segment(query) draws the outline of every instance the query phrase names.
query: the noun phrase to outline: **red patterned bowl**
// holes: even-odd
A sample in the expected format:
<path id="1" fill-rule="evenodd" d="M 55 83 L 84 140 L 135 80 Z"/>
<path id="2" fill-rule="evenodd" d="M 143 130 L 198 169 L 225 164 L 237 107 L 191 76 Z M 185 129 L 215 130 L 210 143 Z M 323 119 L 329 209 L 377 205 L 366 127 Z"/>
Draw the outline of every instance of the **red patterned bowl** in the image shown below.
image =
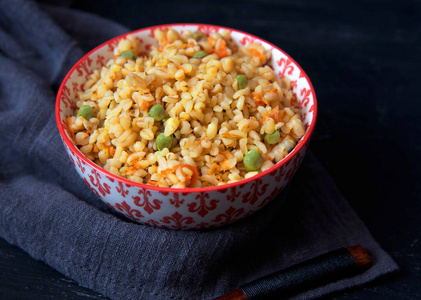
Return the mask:
<path id="1" fill-rule="evenodd" d="M 293 90 L 299 103 L 306 132 L 296 146 L 283 160 L 267 170 L 247 179 L 224 185 L 211 187 L 178 189 L 157 187 L 149 185 L 136 183 L 112 174 L 106 171 L 85 157 L 74 144 L 67 129 L 66 118 L 72 115 L 75 108 L 74 94 L 81 89 L 82 84 L 92 71 L 104 65 L 107 60 L 113 57 L 113 49 L 125 35 L 119 36 L 97 47 L 80 59 L 68 73 L 60 87 L 56 102 L 56 121 L 62 140 L 70 158 L 78 173 L 100 199 L 120 213 L 137 222 L 163 228 L 180 229 L 198 229 L 218 227 L 246 217 L 266 205 L 285 187 L 299 166 L 304 156 L 316 122 L 317 109 L 316 96 L 312 85 L 307 75 L 293 59 L 279 48 L 255 36 L 233 29 L 210 25 L 196 24 L 174 24 L 151 27 L 128 33 L 137 37 L 146 47 L 154 42 L 153 33 L 156 28 L 172 27 L 178 31 L 189 30 L 194 31 L 199 30 L 207 32 L 229 30 L 233 39 L 239 44 L 246 45 L 251 42 L 258 42 L 272 52 L 271 66 L 280 77 L 288 77 L 292 80 Z"/>

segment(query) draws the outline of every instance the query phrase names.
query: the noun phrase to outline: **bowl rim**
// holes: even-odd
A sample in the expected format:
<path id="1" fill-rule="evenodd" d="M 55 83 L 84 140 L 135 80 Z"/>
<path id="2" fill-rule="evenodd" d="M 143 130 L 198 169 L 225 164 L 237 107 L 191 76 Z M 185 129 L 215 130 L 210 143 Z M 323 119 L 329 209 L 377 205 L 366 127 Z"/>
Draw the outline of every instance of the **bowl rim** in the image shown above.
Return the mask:
<path id="1" fill-rule="evenodd" d="M 156 25 L 133 30 L 117 36 L 106 41 L 97 46 L 81 57 L 72 67 L 67 73 L 61 83 L 57 93 L 55 107 L 55 113 L 56 123 L 62 140 L 71 152 L 77 156 L 85 165 L 89 165 L 91 168 L 118 182 L 124 183 L 127 187 L 132 186 L 144 189 L 158 191 L 168 193 L 201 193 L 228 189 L 234 187 L 241 186 L 250 182 L 255 181 L 280 168 L 289 162 L 309 141 L 313 133 L 317 119 L 318 108 L 315 90 L 311 81 L 307 74 L 299 64 L 287 53 L 277 46 L 261 38 L 249 33 L 236 29 L 224 26 L 201 23 L 172 23 L 168 24 Z M 303 137 L 298 142 L 294 148 L 287 156 L 270 168 L 253 176 L 234 182 L 215 186 L 203 187 L 182 188 L 164 187 L 160 187 L 142 183 L 138 183 L 114 174 L 104 169 L 90 160 L 84 155 L 80 151 L 68 137 L 64 130 L 60 115 L 60 102 L 64 87 L 71 76 L 79 65 L 91 55 L 100 49 L 131 34 L 135 34 L 141 31 L 151 31 L 159 28 L 168 27 L 174 27 L 177 26 L 206 26 L 215 27 L 219 30 L 227 30 L 231 32 L 237 32 L 263 42 L 287 56 L 298 68 L 300 72 L 300 77 L 304 77 L 307 81 L 313 94 L 313 120 Z"/>

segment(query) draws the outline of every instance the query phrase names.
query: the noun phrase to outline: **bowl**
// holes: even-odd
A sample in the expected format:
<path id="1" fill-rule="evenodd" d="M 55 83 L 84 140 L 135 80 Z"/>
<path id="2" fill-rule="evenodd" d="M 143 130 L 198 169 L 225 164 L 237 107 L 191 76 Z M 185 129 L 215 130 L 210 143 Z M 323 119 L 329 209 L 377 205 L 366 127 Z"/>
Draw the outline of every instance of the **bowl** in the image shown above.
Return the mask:
<path id="1" fill-rule="evenodd" d="M 57 94 L 55 112 L 58 129 L 65 148 L 76 170 L 83 180 L 100 199 L 118 212 L 130 219 L 139 223 L 163 228 L 188 230 L 214 228 L 225 225 L 244 218 L 259 210 L 275 198 L 284 188 L 293 176 L 303 159 L 316 123 L 317 107 L 315 91 L 307 75 L 294 59 L 276 46 L 255 36 L 238 30 L 219 26 L 202 24 L 169 24 L 140 29 L 114 38 L 100 45 L 85 55 L 73 66 L 64 79 Z M 82 89 L 83 84 L 94 70 L 103 66 L 107 60 L 113 57 L 113 49 L 126 35 L 131 34 L 148 50 L 154 42 L 153 33 L 156 29 L 173 28 L 180 32 L 187 30 L 194 31 L 199 30 L 207 33 L 227 30 L 237 44 L 245 46 L 255 41 L 271 51 L 270 66 L 279 77 L 287 77 L 291 80 L 292 90 L 298 102 L 298 106 L 301 112 L 305 133 L 290 153 L 282 160 L 268 169 L 254 176 L 234 182 L 221 185 L 197 188 L 181 188 L 161 187 L 135 182 L 112 174 L 90 160 L 75 146 L 66 122 L 67 118 L 73 115 L 76 106 L 74 98 L 76 93 Z"/>

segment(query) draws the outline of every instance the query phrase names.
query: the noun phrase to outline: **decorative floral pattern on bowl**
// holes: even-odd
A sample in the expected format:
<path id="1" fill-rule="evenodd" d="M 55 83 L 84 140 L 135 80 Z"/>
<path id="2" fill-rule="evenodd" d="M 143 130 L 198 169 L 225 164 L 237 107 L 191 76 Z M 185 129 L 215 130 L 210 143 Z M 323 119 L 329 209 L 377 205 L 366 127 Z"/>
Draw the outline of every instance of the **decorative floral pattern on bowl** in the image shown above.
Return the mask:
<path id="1" fill-rule="evenodd" d="M 218 26 L 199 24 L 173 24 L 147 28 L 128 33 L 134 35 L 147 52 L 155 41 L 152 33 L 158 28 L 171 27 L 181 32 L 185 30 L 210 32 L 224 30 L 230 31 L 232 38 L 238 43 L 244 45 L 256 41 L 272 51 L 271 66 L 280 77 L 290 77 L 294 93 L 299 103 L 306 132 L 304 136 L 287 157 L 273 167 L 250 178 L 233 183 L 214 187 L 178 189 L 157 187 L 149 185 L 136 183 L 109 173 L 86 158 L 73 143 L 65 121 L 67 117 L 72 115 L 75 108 L 74 97 L 75 93 L 81 90 L 84 82 L 93 71 L 105 65 L 106 61 L 113 56 L 113 49 L 125 35 L 117 37 L 99 46 L 87 54 L 69 71 L 58 92 L 56 106 L 56 118 L 59 131 L 65 147 L 72 162 L 80 176 L 96 195 L 109 206 L 129 218 L 140 223 L 170 229 L 202 229 L 222 226 L 244 218 L 266 205 L 287 185 L 299 166 L 305 154 L 310 138 L 315 126 L 317 111 L 316 95 L 308 77 L 302 69 L 291 57 L 275 46 L 259 38 L 237 30 Z"/>

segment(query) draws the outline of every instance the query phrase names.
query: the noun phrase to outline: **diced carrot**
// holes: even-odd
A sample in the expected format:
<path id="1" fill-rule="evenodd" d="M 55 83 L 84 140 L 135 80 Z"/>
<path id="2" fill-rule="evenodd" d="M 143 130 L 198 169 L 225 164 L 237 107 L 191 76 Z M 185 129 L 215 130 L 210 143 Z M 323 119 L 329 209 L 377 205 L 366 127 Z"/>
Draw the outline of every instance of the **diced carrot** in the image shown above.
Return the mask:
<path id="1" fill-rule="evenodd" d="M 145 111 L 152 105 L 153 101 L 145 101 L 143 100 L 140 107 L 139 106 L 140 110 Z"/>
<path id="2" fill-rule="evenodd" d="M 207 40 L 209 45 L 213 47 L 215 46 L 216 40 L 216 39 L 210 36 L 207 38 Z"/>
<path id="3" fill-rule="evenodd" d="M 136 160 L 135 159 L 133 164 L 136 169 L 141 169 L 142 167 L 140 163 Z"/>
<path id="4" fill-rule="evenodd" d="M 115 152 L 116 151 L 114 147 L 110 146 L 108 146 L 104 145 L 104 147 L 108 155 L 113 156 L 114 156 Z"/>
<path id="5" fill-rule="evenodd" d="M 297 105 L 297 99 L 295 95 L 294 95 L 291 100 L 291 106 L 293 106 Z"/>
<path id="6" fill-rule="evenodd" d="M 216 49 L 216 52 L 220 58 L 224 58 L 224 57 L 228 56 L 226 45 L 225 39 L 224 41 L 222 38 L 218 46 L 218 49 Z"/>
<path id="7" fill-rule="evenodd" d="M 158 185 L 158 182 L 152 181 L 149 176 L 146 181 L 147 181 L 148 184 L 156 186 Z"/>
<path id="8" fill-rule="evenodd" d="M 120 56 L 118 54 L 114 54 L 113 58 L 114 56 L 114 60 L 115 60 Z"/>
<path id="9" fill-rule="evenodd" d="M 230 159 L 234 157 L 234 156 L 231 151 L 227 150 L 226 151 L 219 153 L 225 156 L 225 159 L 220 162 L 219 165 L 220 170 L 225 171 L 229 169 L 230 169 L 230 165 L 228 161 Z M 224 132 L 227 133 L 229 132 Z"/>
<path id="10" fill-rule="evenodd" d="M 263 98 L 261 94 L 257 92 L 253 92 L 251 96 L 252 100 L 256 103 L 257 106 L 265 106 L 263 105 L 268 104 L 268 101 L 267 100 Z"/>
<path id="11" fill-rule="evenodd" d="M 208 171 L 208 175 L 210 175 L 215 171 L 220 168 L 218 164 L 214 163 L 209 169 Z"/>
<path id="12" fill-rule="evenodd" d="M 75 139 L 75 135 L 71 127 L 72 123 L 72 117 L 68 117 L 67 116 L 66 121 L 67 128 L 70 133 L 73 140 Z"/>
<path id="13" fill-rule="evenodd" d="M 273 89 L 267 90 L 265 93 L 265 94 L 270 93 L 277 93 L 278 91 L 279 90 L 275 88 Z"/>
<path id="14" fill-rule="evenodd" d="M 174 168 L 166 168 L 168 169 L 161 170 L 161 174 L 165 176 L 169 174 L 174 171 Z"/>
<path id="15" fill-rule="evenodd" d="M 274 108 L 269 112 L 264 114 L 263 118 L 263 122 L 265 122 L 268 118 L 272 118 L 275 122 L 276 123 L 280 122 L 281 117 L 280 114 L 279 106 L 277 106 Z"/>
<path id="16" fill-rule="evenodd" d="M 162 52 L 165 46 L 169 44 L 170 42 L 166 39 L 165 39 L 161 41 L 160 44 L 160 49 L 159 47 L 158 52 Z"/>
<path id="17" fill-rule="evenodd" d="M 255 99 L 252 98 L 254 102 L 258 105 L 260 105 L 257 103 L 263 103 L 267 105 L 270 105 L 269 101 L 266 98 L 262 97 L 259 93 L 259 97 L 258 95 L 254 96 L 257 98 Z M 278 91 L 278 89 L 274 88 L 275 89 L 271 89 L 264 92 L 264 95 L 270 93 L 277 93 Z M 258 102 L 255 101 L 257 100 Z"/>
<path id="18" fill-rule="evenodd" d="M 142 167 L 140 163 L 136 160 L 134 160 L 133 163 L 133 165 L 129 166 L 126 172 L 126 173 L 130 175 L 136 172 L 137 170 L 142 169 Z"/>
<path id="19" fill-rule="evenodd" d="M 191 171 L 192 169 L 193 174 L 190 179 L 190 182 L 189 187 L 198 179 L 199 175 L 198 170 L 197 172 L 197 168 L 187 164 L 183 164 L 183 167 L 186 167 L 190 169 Z"/>
<path id="20" fill-rule="evenodd" d="M 222 170 L 225 171 L 229 169 L 230 169 L 230 167 L 228 161 L 229 160 L 223 160 L 220 164 Z"/>
<path id="21" fill-rule="evenodd" d="M 279 106 L 276 106 L 276 107 L 272 109 L 271 113 L 272 117 L 276 123 L 280 122 L 281 121 L 281 117 L 280 113 Z"/>
<path id="22" fill-rule="evenodd" d="M 186 176 L 186 179 L 191 181 L 187 187 L 189 187 L 196 181 L 199 176 L 199 174 L 196 168 L 188 164 L 178 164 L 172 168 L 168 168 L 164 170 L 161 171 L 161 174 L 165 176 L 171 173 L 175 173 L 175 171 L 179 168 L 187 167 L 188 169 L 192 170 L 193 174 L 190 178 L 190 176 Z"/>
<path id="23" fill-rule="evenodd" d="M 151 178 L 151 175 L 148 174 L 146 178 L 146 183 L 151 185 L 158 186 L 159 184 L 159 182 L 155 181 L 154 182 Z"/>
<path id="24" fill-rule="evenodd" d="M 265 54 L 264 56 L 261 52 L 254 48 L 250 48 L 248 49 L 250 53 L 254 56 L 259 58 L 260 60 L 264 60 L 266 59 Z"/>
<path id="25" fill-rule="evenodd" d="M 200 145 L 202 141 L 203 141 L 207 138 L 205 136 L 203 137 L 199 140 L 197 142 L 198 145 Z"/>
<path id="26" fill-rule="evenodd" d="M 255 92 L 253 92 L 251 96 L 252 100 L 254 101 L 257 106 L 263 106 L 264 103 L 262 101 L 262 97 L 259 93 Z"/>
<path id="27" fill-rule="evenodd" d="M 227 150 L 222 154 L 224 154 L 226 158 L 232 158 L 234 156 L 231 151 Z"/>
<path id="28" fill-rule="evenodd" d="M 126 173 L 126 174 L 130 175 L 134 174 L 137 170 L 137 168 L 133 166 L 131 166 L 127 168 Z"/>

